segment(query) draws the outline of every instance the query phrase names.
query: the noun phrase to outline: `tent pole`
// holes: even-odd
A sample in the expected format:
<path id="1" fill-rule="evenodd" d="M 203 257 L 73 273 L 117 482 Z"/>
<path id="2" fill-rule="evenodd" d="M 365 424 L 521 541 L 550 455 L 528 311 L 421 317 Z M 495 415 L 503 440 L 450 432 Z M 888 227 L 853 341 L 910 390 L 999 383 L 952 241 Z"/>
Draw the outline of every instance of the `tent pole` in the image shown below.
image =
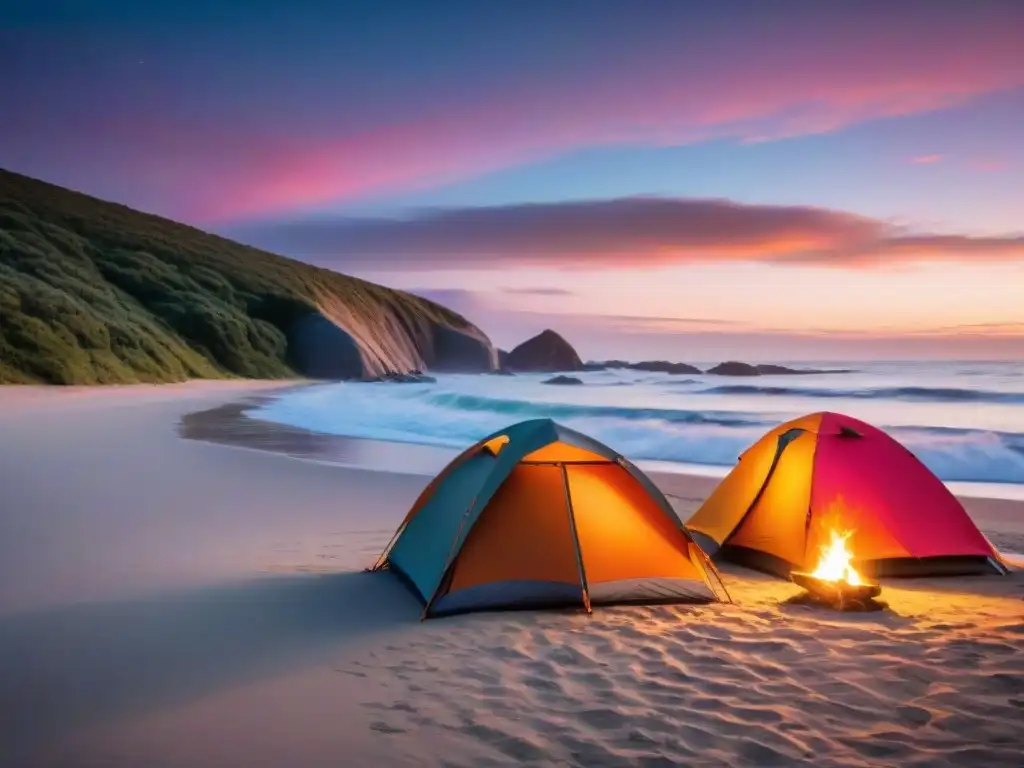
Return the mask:
<path id="1" fill-rule="evenodd" d="M 391 538 L 383 551 L 369 570 L 371 572 L 376 572 L 382 568 L 393 546 L 406 526 L 403 522 L 396 531 Z"/>
<path id="2" fill-rule="evenodd" d="M 567 472 L 565 464 L 561 462 L 560 466 L 562 477 L 566 504 L 575 550 L 582 592 L 584 608 L 588 614 L 592 614 L 588 584 L 579 541 Z"/>
<path id="3" fill-rule="evenodd" d="M 716 580 L 721 587 L 729 603 L 734 605 L 734 602 L 717 568 L 713 563 L 707 553 L 698 546 L 706 564 L 710 568 L 710 572 L 713 573 Z"/>

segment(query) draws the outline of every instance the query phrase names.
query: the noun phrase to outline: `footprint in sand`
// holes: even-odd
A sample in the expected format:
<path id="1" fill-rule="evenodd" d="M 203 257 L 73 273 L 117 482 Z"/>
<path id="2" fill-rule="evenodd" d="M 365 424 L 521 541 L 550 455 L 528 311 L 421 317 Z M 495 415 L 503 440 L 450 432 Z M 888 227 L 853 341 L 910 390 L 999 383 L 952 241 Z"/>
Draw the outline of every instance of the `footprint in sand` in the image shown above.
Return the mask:
<path id="1" fill-rule="evenodd" d="M 370 729 L 381 733 L 390 734 L 395 734 L 406 733 L 405 729 L 388 724 L 380 721 L 377 721 L 370 724 Z"/>

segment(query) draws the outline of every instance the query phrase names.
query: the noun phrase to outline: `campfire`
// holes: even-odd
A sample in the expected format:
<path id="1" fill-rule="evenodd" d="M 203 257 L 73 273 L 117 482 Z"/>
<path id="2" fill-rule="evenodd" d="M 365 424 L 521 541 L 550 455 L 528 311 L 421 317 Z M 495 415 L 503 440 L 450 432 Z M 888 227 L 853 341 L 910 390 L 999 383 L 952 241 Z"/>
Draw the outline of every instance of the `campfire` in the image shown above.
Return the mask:
<path id="1" fill-rule="evenodd" d="M 882 592 L 879 585 L 862 577 L 852 565 L 853 555 L 847 545 L 853 532 L 830 528 L 827 543 L 822 547 L 818 564 L 812 572 L 791 572 L 792 581 L 805 589 L 813 602 L 823 603 L 841 610 L 867 610 L 876 606 L 872 600 Z"/>

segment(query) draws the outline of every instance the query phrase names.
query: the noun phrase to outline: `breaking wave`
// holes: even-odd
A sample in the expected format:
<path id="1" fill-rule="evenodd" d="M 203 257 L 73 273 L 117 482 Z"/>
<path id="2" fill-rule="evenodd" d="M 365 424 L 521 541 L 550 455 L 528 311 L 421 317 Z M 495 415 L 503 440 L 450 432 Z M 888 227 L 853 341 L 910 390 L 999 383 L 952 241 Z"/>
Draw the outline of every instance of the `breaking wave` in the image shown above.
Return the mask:
<path id="1" fill-rule="evenodd" d="M 634 395 L 626 385 L 612 390 L 595 387 L 576 387 L 556 392 L 527 377 L 497 382 L 493 377 L 440 377 L 437 384 L 346 383 L 322 385 L 298 390 L 259 408 L 258 417 L 324 433 L 459 448 L 516 421 L 547 416 L 601 440 L 631 458 L 683 464 L 731 466 L 742 451 L 772 427 L 801 413 L 754 410 L 757 395 L 779 392 L 809 396 L 855 399 L 850 390 L 821 390 L 830 394 L 807 394 L 818 390 L 737 385 L 716 387 L 670 396 L 657 394 L 663 381 L 637 383 Z M 1024 483 L 1024 427 L 1020 432 L 923 424 L 918 426 L 888 425 L 881 418 L 867 418 L 900 440 L 943 480 L 996 483 Z M 959 394 L 970 390 L 920 387 L 886 388 L 906 396 L 941 393 L 976 410 L 984 400 Z M 737 397 L 734 410 L 708 410 L 683 406 L 696 403 L 693 396 L 709 392 Z M 1022 396 L 1009 394 L 992 407 L 1011 408 Z M 878 399 L 899 399 L 891 395 L 875 394 Z"/>
<path id="2" fill-rule="evenodd" d="M 1020 393 L 939 387 L 892 387 L 853 389 L 813 388 L 747 385 L 726 385 L 697 390 L 693 394 L 739 395 L 754 396 L 784 396 L 822 398 L 867 399 L 930 402 L 969 402 L 1011 404 L 1024 404 L 1024 394 Z"/>

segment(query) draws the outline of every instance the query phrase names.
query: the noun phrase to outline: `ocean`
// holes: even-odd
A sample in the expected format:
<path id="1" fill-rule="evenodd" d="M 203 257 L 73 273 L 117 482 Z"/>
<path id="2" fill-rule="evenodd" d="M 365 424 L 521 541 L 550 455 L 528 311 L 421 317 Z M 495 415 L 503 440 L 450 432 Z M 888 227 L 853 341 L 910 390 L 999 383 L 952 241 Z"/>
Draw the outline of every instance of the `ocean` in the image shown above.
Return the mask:
<path id="1" fill-rule="evenodd" d="M 879 426 L 902 442 L 955 491 L 972 495 L 1024 499 L 1024 362 L 910 362 L 858 363 L 783 363 L 795 367 L 853 369 L 845 373 L 736 378 L 707 375 L 672 375 L 626 370 L 575 373 L 584 385 L 557 386 L 542 383 L 551 375 L 438 375 L 436 383 L 347 382 L 322 384 L 296 390 L 250 413 L 257 418 L 327 434 L 459 449 L 512 422 L 546 416 L 600 439 L 648 470 L 724 475 L 744 449 L 775 425 L 800 415 L 825 410 L 844 413 Z"/>

